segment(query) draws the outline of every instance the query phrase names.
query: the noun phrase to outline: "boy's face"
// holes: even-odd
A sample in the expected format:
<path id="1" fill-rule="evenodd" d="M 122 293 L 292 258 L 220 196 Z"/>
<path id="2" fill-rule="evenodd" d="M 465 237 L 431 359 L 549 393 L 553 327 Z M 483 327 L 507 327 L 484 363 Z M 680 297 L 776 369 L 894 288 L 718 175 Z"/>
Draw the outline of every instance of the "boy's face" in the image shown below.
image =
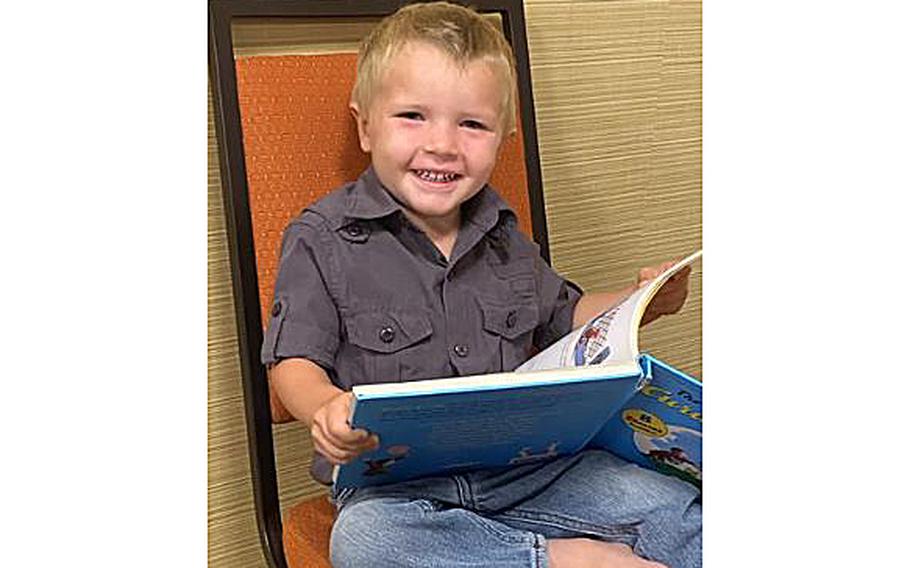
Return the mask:
<path id="1" fill-rule="evenodd" d="M 372 165 L 381 182 L 405 208 L 406 215 L 422 229 L 428 225 L 438 228 L 457 229 L 460 222 L 460 205 L 479 191 L 490 177 L 503 136 L 501 111 L 503 83 L 490 64 L 482 60 L 472 61 L 463 68 L 436 47 L 420 42 L 411 42 L 402 48 L 392 59 L 382 80 L 377 86 L 368 110 L 351 107 L 357 121 L 361 148 L 371 154 Z"/>

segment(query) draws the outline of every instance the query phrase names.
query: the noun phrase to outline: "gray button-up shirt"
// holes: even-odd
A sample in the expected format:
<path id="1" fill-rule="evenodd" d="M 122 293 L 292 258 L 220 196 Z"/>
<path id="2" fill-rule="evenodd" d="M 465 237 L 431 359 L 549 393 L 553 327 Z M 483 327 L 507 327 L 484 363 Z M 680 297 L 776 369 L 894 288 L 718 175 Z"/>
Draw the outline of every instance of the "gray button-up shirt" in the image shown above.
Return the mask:
<path id="1" fill-rule="evenodd" d="M 346 184 L 304 210 L 285 230 L 271 316 L 262 350 L 262 363 L 271 364 L 285 358 L 304 357 L 323 367 L 335 385 L 347 391 L 356 384 L 402 381 L 513 370 L 531 355 L 571 331 L 573 311 L 581 293 L 578 287 L 559 276 L 541 259 L 537 246 L 517 230 L 516 215 L 488 185 L 462 206 L 462 224 L 450 258 L 446 260 L 429 238 L 406 219 L 400 206 L 383 187 L 370 168 L 355 182 Z M 327 483 L 330 465 L 318 456 L 314 463 L 314 477 Z"/>

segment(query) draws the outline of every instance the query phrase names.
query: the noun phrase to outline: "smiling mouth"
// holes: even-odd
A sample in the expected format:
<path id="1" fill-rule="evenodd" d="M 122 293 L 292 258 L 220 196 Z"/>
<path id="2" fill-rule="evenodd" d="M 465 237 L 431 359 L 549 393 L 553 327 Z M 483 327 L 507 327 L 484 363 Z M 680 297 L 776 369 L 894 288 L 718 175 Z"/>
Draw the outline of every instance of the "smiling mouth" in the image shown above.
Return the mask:
<path id="1" fill-rule="evenodd" d="M 424 170 L 414 169 L 416 170 L 411 170 L 417 177 L 424 181 L 432 183 L 448 183 L 460 179 L 462 175 L 452 172 L 448 172 L 428 170 Z"/>

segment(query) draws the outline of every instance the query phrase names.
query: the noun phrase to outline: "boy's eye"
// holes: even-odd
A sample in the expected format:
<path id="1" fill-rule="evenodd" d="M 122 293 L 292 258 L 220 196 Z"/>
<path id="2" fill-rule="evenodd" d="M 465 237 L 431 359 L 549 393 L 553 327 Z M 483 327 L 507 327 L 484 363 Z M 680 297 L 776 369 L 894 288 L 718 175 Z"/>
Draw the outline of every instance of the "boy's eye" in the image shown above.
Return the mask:
<path id="1" fill-rule="evenodd" d="M 490 130 L 484 123 L 474 120 L 466 120 L 462 122 L 462 126 L 470 129 L 485 130 Z"/>
<path id="2" fill-rule="evenodd" d="M 399 118 L 403 118 L 409 120 L 422 120 L 424 116 L 420 113 L 415 111 L 407 111 L 401 112 L 396 114 L 395 117 Z"/>

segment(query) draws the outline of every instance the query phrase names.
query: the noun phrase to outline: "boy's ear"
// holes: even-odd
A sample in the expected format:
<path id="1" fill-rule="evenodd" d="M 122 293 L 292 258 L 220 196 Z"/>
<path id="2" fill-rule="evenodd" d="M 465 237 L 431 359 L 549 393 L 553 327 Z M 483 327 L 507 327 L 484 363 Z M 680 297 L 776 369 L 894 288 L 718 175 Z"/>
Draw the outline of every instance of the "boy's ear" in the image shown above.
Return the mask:
<path id="1" fill-rule="evenodd" d="M 351 102 L 349 105 L 349 109 L 353 118 L 357 126 L 358 135 L 361 149 L 366 153 L 370 153 L 371 146 L 369 136 L 367 132 L 367 118 L 365 113 L 362 113 L 357 103 Z"/>

